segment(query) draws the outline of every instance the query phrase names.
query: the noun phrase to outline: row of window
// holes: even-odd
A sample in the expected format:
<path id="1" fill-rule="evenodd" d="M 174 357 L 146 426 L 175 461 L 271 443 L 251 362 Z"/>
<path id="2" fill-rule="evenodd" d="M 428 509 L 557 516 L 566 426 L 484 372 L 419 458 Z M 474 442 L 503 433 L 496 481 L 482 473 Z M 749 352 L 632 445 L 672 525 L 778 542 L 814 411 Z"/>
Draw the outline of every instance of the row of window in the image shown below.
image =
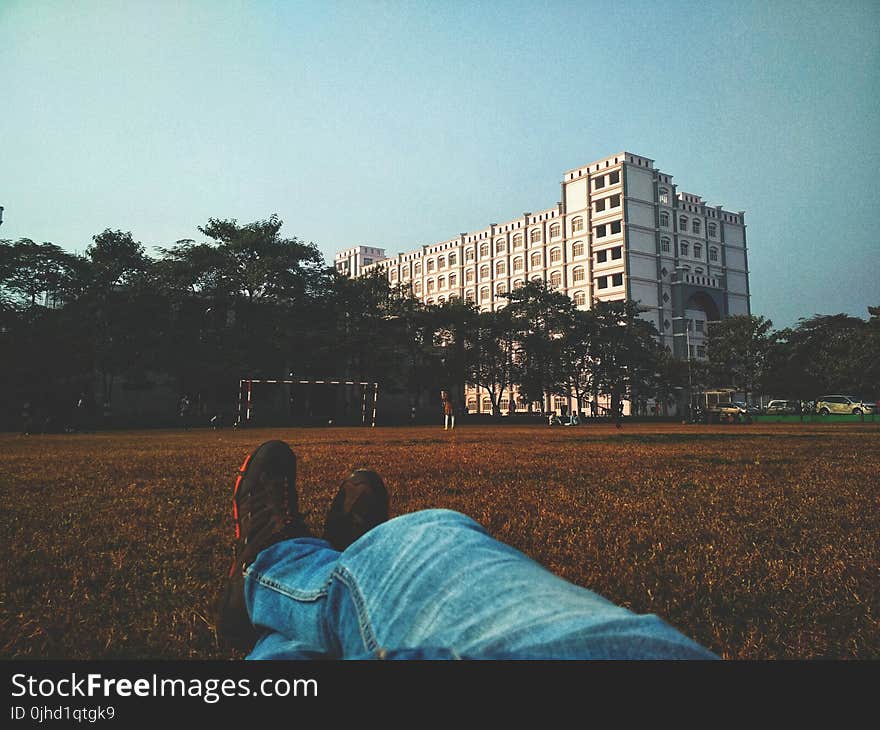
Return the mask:
<path id="1" fill-rule="evenodd" d="M 619 246 L 608 249 L 600 250 L 595 253 L 597 263 L 622 259 L 623 246 Z M 442 276 L 437 279 L 436 285 L 438 289 L 445 288 L 447 281 L 450 287 L 457 286 L 457 274 L 453 272 L 446 277 Z M 553 248 L 549 254 L 549 266 L 561 263 L 562 253 L 561 248 Z M 512 273 L 522 273 L 524 269 L 524 257 L 515 257 L 512 263 Z M 507 262 L 502 260 L 495 263 L 495 274 L 501 276 L 507 275 Z M 531 268 L 538 268 L 542 266 L 542 252 L 533 252 L 531 259 Z M 480 280 L 490 279 L 491 271 L 489 264 L 483 264 L 479 270 Z M 572 269 L 573 281 L 579 281 L 583 279 L 584 268 L 579 266 Z M 464 280 L 466 284 L 473 283 L 475 278 L 475 272 L 472 268 L 465 271 Z M 572 248 L 575 256 L 583 255 L 583 242 L 579 242 Z M 434 279 L 427 279 L 427 292 L 433 292 L 435 284 Z M 421 290 L 421 282 L 416 281 L 414 289 L 418 294 Z M 390 278 L 392 282 L 396 280 L 396 272 L 392 269 Z"/>
<path id="2" fill-rule="evenodd" d="M 611 287 L 618 287 L 623 285 L 623 273 L 617 273 L 608 276 L 596 277 L 596 287 L 599 289 L 605 289 Z"/>
<path id="3" fill-rule="evenodd" d="M 606 280 L 612 280 L 611 286 L 623 286 L 623 273 L 618 273 L 605 277 L 600 277 L 596 280 L 599 288 L 607 288 Z M 572 284 L 577 284 L 585 281 L 585 269 L 582 265 L 571 270 Z M 562 283 L 562 273 L 557 270 L 550 273 L 549 282 L 551 286 L 560 287 Z M 489 297 L 490 287 L 485 286 L 480 289 L 480 303 L 487 302 Z M 506 284 L 501 282 L 496 285 L 495 290 L 496 295 L 504 294 L 507 290 Z M 427 294 L 434 293 L 434 281 L 430 279 L 427 283 Z M 445 288 L 445 281 L 442 276 L 437 283 L 438 290 Z M 466 297 L 469 301 L 473 301 L 474 290 L 467 290 Z M 521 278 L 513 282 L 514 289 L 525 283 Z M 421 282 L 416 282 L 414 288 L 416 294 L 421 293 Z M 449 279 L 449 287 L 456 286 L 454 279 Z M 542 277 L 534 276 L 533 281 L 541 281 Z M 466 283 L 472 283 L 470 279 L 466 279 Z"/>
<path id="4" fill-rule="evenodd" d="M 620 171 L 614 171 L 609 174 L 593 178 L 593 184 L 594 190 L 599 190 L 607 186 L 618 184 L 620 181 Z"/>
<path id="5" fill-rule="evenodd" d="M 665 211 L 661 211 L 659 215 L 660 227 L 669 227 L 670 223 L 669 213 Z M 707 232 L 709 237 L 714 238 L 717 236 L 717 227 L 715 222 L 707 222 Z M 679 216 L 679 230 L 682 232 L 688 232 L 688 220 L 687 216 Z M 701 221 L 695 218 L 690 225 L 690 230 L 695 234 L 700 234 L 701 230 Z"/>
<path id="6" fill-rule="evenodd" d="M 714 246 L 710 246 L 708 250 L 708 260 L 711 262 L 718 262 L 719 258 L 719 249 Z M 690 243 L 686 241 L 680 241 L 679 246 L 680 256 L 690 256 Z M 703 245 L 698 242 L 693 242 L 693 258 L 702 258 L 703 252 Z M 666 253 L 671 253 L 672 248 L 670 239 L 663 237 L 661 240 L 661 252 Z"/>
<path id="7" fill-rule="evenodd" d="M 475 302 L 475 294 L 479 293 L 479 303 L 485 304 L 490 302 L 490 287 L 485 286 L 480 288 L 477 293 L 472 289 L 465 291 L 465 299 L 470 302 Z M 572 298 L 577 306 L 584 306 L 586 303 L 586 294 L 582 291 L 577 291 L 573 293 Z M 559 287 L 561 284 L 561 273 L 557 271 L 552 273 L 549 282 L 553 286 Z M 498 283 L 495 288 L 495 295 L 498 296 L 504 295 L 507 291 L 507 286 L 503 283 Z M 615 274 L 613 277 L 615 281 L 614 286 L 622 286 L 622 274 Z M 513 282 L 513 289 L 518 288 L 524 284 L 524 280 L 517 280 Z M 579 277 L 575 278 L 575 281 L 584 281 L 583 270 L 581 270 Z M 540 282 L 542 277 L 533 277 L 533 281 Z M 433 303 L 430 299 L 427 303 Z"/>
<path id="8" fill-rule="evenodd" d="M 594 228 L 594 238 L 602 238 L 608 235 L 619 234 L 622 229 L 621 221 L 613 221 L 613 222 L 603 225 L 598 226 Z"/>
<path id="9" fill-rule="evenodd" d="M 597 213 L 615 208 L 620 206 L 621 197 L 618 193 L 609 197 L 597 200 L 594 204 L 594 209 Z"/>
<path id="10" fill-rule="evenodd" d="M 456 253 L 452 252 L 447 256 L 439 256 L 436 260 L 432 258 L 425 261 L 425 273 L 432 273 L 436 270 L 442 270 L 449 266 L 455 266 L 458 262 Z M 609 224 L 596 227 L 596 236 L 600 237 L 621 232 L 621 221 L 615 221 Z M 612 208 L 620 205 L 620 195 L 615 195 L 596 203 L 597 211 L 605 210 L 605 200 L 609 201 L 608 207 Z M 571 220 L 572 233 L 583 231 L 584 227 L 584 221 L 582 217 L 576 217 Z M 486 242 L 479 246 L 479 254 L 481 258 L 488 258 L 491 254 L 490 243 Z M 495 254 L 502 254 L 506 252 L 507 244 L 504 239 L 497 239 L 495 243 Z M 530 243 L 542 243 L 542 233 L 540 229 L 535 229 L 530 232 Z M 561 227 L 559 223 L 554 223 L 550 228 L 549 234 L 551 239 L 560 237 Z M 522 248 L 523 244 L 523 234 L 517 234 L 513 237 L 512 246 L 514 250 Z M 465 250 L 465 262 L 473 262 L 476 257 L 476 249 L 470 248 Z M 583 255 L 583 242 L 575 242 L 573 256 Z M 413 266 L 413 275 L 419 277 L 422 273 L 422 262 L 415 262 Z"/>
<path id="11" fill-rule="evenodd" d="M 609 254 L 611 260 L 618 260 L 622 258 L 622 246 L 612 248 L 599 251 L 595 253 L 597 263 L 604 263 L 609 260 Z"/>

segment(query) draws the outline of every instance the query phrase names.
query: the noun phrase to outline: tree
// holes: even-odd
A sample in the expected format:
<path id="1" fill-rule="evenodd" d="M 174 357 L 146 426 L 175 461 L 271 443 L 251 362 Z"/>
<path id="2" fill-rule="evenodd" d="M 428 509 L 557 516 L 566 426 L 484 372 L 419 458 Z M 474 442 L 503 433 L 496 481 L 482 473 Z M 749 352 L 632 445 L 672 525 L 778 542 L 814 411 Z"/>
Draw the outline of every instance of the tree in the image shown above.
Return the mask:
<path id="1" fill-rule="evenodd" d="M 765 388 L 778 395 L 806 399 L 813 399 L 823 394 L 834 393 L 846 393 L 863 395 L 876 394 L 878 387 L 880 348 L 880 322 L 875 309 L 869 308 L 870 320 L 866 321 L 846 314 L 818 315 L 799 321 L 795 328 L 781 330 L 769 356 L 770 367 L 765 382 Z"/>
<path id="2" fill-rule="evenodd" d="M 478 313 L 471 338 L 470 380 L 478 389 L 482 388 L 488 393 L 492 406 L 493 415 L 501 416 L 500 402 L 505 389 L 511 384 L 514 370 L 514 344 L 515 338 L 514 315 L 509 306 L 497 311 Z"/>
<path id="3" fill-rule="evenodd" d="M 322 256 L 313 243 L 304 243 L 295 237 L 285 238 L 279 235 L 283 222 L 274 214 L 265 220 L 239 225 L 235 219 L 224 220 L 212 218 L 198 230 L 218 243 L 213 253 L 199 245 L 184 243 L 179 255 L 202 261 L 205 272 L 203 280 L 213 288 L 221 288 L 233 296 L 243 296 L 249 301 L 271 299 L 295 302 L 316 293 L 315 287 L 325 283 L 323 277 L 317 276 L 324 267 Z"/>
<path id="4" fill-rule="evenodd" d="M 89 356 L 91 368 L 99 372 L 102 378 L 102 398 L 105 403 L 111 400 L 114 382 L 118 376 L 126 375 L 135 380 L 143 380 L 147 371 L 161 369 L 161 344 L 167 325 L 168 308 L 156 283 L 154 263 L 146 254 L 142 244 L 134 240 L 131 233 L 108 229 L 93 237 L 93 243 L 86 250 L 88 265 L 85 284 L 81 293 L 66 309 L 72 329 Z"/>
<path id="5" fill-rule="evenodd" d="M 599 323 L 593 310 L 572 310 L 570 326 L 565 330 L 559 342 L 558 371 L 560 378 L 554 393 L 565 397 L 574 392 L 577 402 L 577 410 L 581 411 L 596 387 L 594 353 L 597 343 Z"/>
<path id="6" fill-rule="evenodd" d="M 78 256 L 65 252 L 57 245 L 47 242 L 39 244 L 28 238 L 23 238 L 13 243 L 7 240 L 0 241 L 0 296 L 5 296 L 10 303 L 16 301 L 25 306 L 33 307 L 49 301 L 57 304 L 74 294 L 82 285 L 86 263 Z"/>
<path id="7" fill-rule="evenodd" d="M 570 298 L 542 282 L 531 281 L 502 296 L 508 300 L 512 324 L 515 329 L 512 380 L 529 404 L 538 400 L 548 408 L 549 394 L 556 391 L 565 376 L 560 370 L 560 354 L 563 338 L 572 320 L 574 304 Z"/>
<path id="8" fill-rule="evenodd" d="M 709 363 L 717 377 L 724 383 L 744 392 L 746 399 L 758 388 L 764 379 L 769 353 L 774 340 L 771 321 L 761 316 L 749 315 L 734 315 L 712 324 L 709 330 L 707 344 Z"/>
<path id="9" fill-rule="evenodd" d="M 177 376 L 183 390 L 209 388 L 219 397 L 231 397 L 228 384 L 243 376 L 285 376 L 292 371 L 304 376 L 318 369 L 323 377 L 329 364 L 342 372 L 347 363 L 335 361 L 332 350 L 336 333 L 334 295 L 339 294 L 334 279 L 314 244 L 281 235 L 282 221 L 273 214 L 269 219 L 241 225 L 235 220 L 212 219 L 198 229 L 213 241 L 200 243 L 185 238 L 162 250 L 156 274 L 173 307 L 173 317 L 166 342 L 169 367 Z"/>
<path id="10" fill-rule="evenodd" d="M 654 325 L 638 316 L 644 309 L 637 303 L 629 300 L 607 301 L 595 300 L 593 304 L 597 335 L 592 350 L 593 371 L 597 390 L 611 397 L 611 407 L 615 422 L 619 427 L 620 403 L 627 392 L 632 400 L 640 393 L 649 391 L 659 370 L 662 350 L 657 342 L 657 332 Z"/>
<path id="11" fill-rule="evenodd" d="M 434 334 L 434 344 L 439 355 L 439 386 L 451 394 L 454 400 L 463 395 L 465 387 L 473 370 L 474 360 L 477 352 L 474 347 L 475 334 L 479 319 L 479 310 L 475 304 L 458 298 L 451 298 L 442 304 L 427 308 L 431 315 L 432 330 Z"/>

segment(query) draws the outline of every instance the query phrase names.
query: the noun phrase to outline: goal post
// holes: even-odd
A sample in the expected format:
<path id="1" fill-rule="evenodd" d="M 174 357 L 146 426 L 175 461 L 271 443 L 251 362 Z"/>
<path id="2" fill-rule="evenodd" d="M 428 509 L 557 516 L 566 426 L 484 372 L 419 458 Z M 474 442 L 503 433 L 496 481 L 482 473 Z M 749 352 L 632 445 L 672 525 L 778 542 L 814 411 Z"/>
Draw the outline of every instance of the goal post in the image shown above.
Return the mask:
<path id="1" fill-rule="evenodd" d="M 376 427 L 379 382 L 326 379 L 273 379 L 241 378 L 239 382 L 238 403 L 236 424 L 240 426 L 253 425 L 255 405 L 255 390 L 262 390 L 262 386 L 289 386 L 289 399 L 287 405 L 287 417 L 294 420 L 298 418 L 306 423 L 314 424 L 355 423 L 359 420 L 360 424 Z M 360 414 L 356 419 L 355 405 Z M 279 412 L 276 407 L 275 416 Z"/>

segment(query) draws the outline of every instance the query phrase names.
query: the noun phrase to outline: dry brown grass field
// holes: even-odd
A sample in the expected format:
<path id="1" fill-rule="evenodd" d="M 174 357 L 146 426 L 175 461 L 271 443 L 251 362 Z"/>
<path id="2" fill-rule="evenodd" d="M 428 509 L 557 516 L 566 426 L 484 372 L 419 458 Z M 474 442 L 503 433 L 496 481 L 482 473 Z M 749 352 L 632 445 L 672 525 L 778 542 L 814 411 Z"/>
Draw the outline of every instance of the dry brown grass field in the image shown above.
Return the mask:
<path id="1" fill-rule="evenodd" d="M 411 428 L 148 431 L 38 436 L 0 435 L 0 487 L 3 505 L 2 537 L 6 552 L 0 572 L 0 658 L 224 658 L 237 656 L 219 648 L 212 624 L 213 600 L 231 555 L 230 498 L 234 473 L 247 452 L 269 438 L 285 438 L 298 454 L 300 503 L 317 532 L 341 478 L 353 467 L 369 465 L 382 474 L 391 491 L 393 515 L 430 507 L 446 507 L 466 512 L 496 535 L 557 573 L 638 612 L 654 612 L 725 658 L 880 658 L 880 547 L 880 424 L 867 424 L 718 426 L 647 425 L 558 427 L 461 427 L 449 433 L 436 426 Z"/>

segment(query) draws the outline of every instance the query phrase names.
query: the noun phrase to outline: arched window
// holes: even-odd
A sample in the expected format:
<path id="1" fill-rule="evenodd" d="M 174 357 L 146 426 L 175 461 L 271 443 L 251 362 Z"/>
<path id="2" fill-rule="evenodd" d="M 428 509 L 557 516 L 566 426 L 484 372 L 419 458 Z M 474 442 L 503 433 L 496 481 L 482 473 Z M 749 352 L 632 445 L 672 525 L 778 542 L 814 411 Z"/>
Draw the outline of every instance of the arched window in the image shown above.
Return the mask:
<path id="1" fill-rule="evenodd" d="M 693 247 L 693 251 L 694 257 L 701 258 L 702 256 L 702 244 L 698 243 L 699 242 L 694 242 Z"/>
<path id="2" fill-rule="evenodd" d="M 581 291 L 578 291 L 574 293 L 573 299 L 576 306 L 584 306 L 586 302 L 585 292 Z"/>
<path id="3" fill-rule="evenodd" d="M 561 285 L 562 277 L 560 271 L 552 271 L 550 278 L 550 282 L 552 286 L 557 287 Z"/>
<path id="4" fill-rule="evenodd" d="M 585 277 L 585 269 L 581 266 L 577 266 L 572 271 L 572 280 L 574 283 L 584 281 Z"/>
<path id="5" fill-rule="evenodd" d="M 446 266 L 446 261 L 445 256 L 441 256 L 439 257 L 438 258 L 438 269 L 444 269 Z"/>
<path id="6" fill-rule="evenodd" d="M 661 238 L 661 251 L 664 253 L 671 253 L 671 244 L 670 239 L 666 238 Z"/>
<path id="7" fill-rule="evenodd" d="M 496 239 L 495 250 L 496 254 L 505 252 L 505 243 L 504 239 Z"/>
<path id="8" fill-rule="evenodd" d="M 693 220 L 692 225 L 692 229 L 695 234 L 699 234 L 701 229 L 701 222 L 698 220 Z"/>
<path id="9" fill-rule="evenodd" d="M 448 261 L 449 265 L 452 266 L 456 265 L 457 261 L 457 256 L 455 252 L 449 254 Z"/>
<path id="10" fill-rule="evenodd" d="M 707 225 L 707 231 L 709 236 L 714 238 L 716 236 L 717 230 L 716 224 L 713 222 L 709 222 Z"/>
<path id="11" fill-rule="evenodd" d="M 420 262 L 416 262 L 414 265 L 414 275 L 421 275 L 422 271 L 422 266 Z"/>
<path id="12" fill-rule="evenodd" d="M 468 269 L 465 274 L 465 282 L 468 283 L 472 283 L 474 279 L 474 272 L 472 269 Z"/>
<path id="13" fill-rule="evenodd" d="M 427 262 L 426 267 L 426 272 L 430 273 L 434 271 L 435 269 L 435 260 L 430 258 Z"/>
<path id="14" fill-rule="evenodd" d="M 531 265 L 533 268 L 541 266 L 542 260 L 540 251 L 536 251 L 531 254 Z"/>
<path id="15" fill-rule="evenodd" d="M 480 302 L 483 303 L 488 301 L 490 296 L 490 292 L 489 287 L 482 287 L 480 290 Z"/>
<path id="16" fill-rule="evenodd" d="M 499 283 L 496 287 L 496 295 L 501 295 L 505 293 L 506 293 L 506 285 L 503 283 Z"/>
<path id="17" fill-rule="evenodd" d="M 686 241 L 681 241 L 679 246 L 681 255 L 684 256 L 689 256 L 689 243 Z"/>
<path id="18" fill-rule="evenodd" d="M 422 282 L 417 280 L 414 284 L 414 292 L 417 294 L 421 294 L 422 290 Z"/>
<path id="19" fill-rule="evenodd" d="M 659 201 L 661 204 L 668 205 L 669 203 L 669 189 L 661 187 L 659 190 Z"/>
<path id="20" fill-rule="evenodd" d="M 513 288 L 517 288 L 522 287 L 524 283 L 523 279 L 515 279 L 513 283 Z"/>
<path id="21" fill-rule="evenodd" d="M 446 285 L 446 277 L 442 276 L 438 278 L 438 289 L 444 289 Z"/>
<path id="22" fill-rule="evenodd" d="M 473 248 L 470 248 L 465 250 L 465 259 L 467 262 L 474 261 L 475 257 L 475 252 Z"/>
<path id="23" fill-rule="evenodd" d="M 582 217 L 577 217 L 572 220 L 572 233 L 582 231 L 584 227 L 584 222 Z"/>
<path id="24" fill-rule="evenodd" d="M 659 218 L 660 225 L 664 227 L 669 227 L 669 214 L 664 211 L 660 213 Z"/>
<path id="25" fill-rule="evenodd" d="M 584 253 L 584 245 L 583 241 L 578 241 L 573 244 L 572 253 L 574 257 L 582 256 Z"/>
<path id="26" fill-rule="evenodd" d="M 513 259 L 513 272 L 519 272 L 523 271 L 523 263 L 524 265 L 523 258 L 519 256 Z"/>
<path id="27" fill-rule="evenodd" d="M 480 279 L 483 280 L 490 278 L 490 270 L 489 265 L 485 264 L 480 267 Z"/>
<path id="28" fill-rule="evenodd" d="M 679 219 L 679 224 L 680 230 L 685 231 L 687 230 L 688 222 L 688 218 L 685 216 L 680 216 Z"/>
<path id="29" fill-rule="evenodd" d="M 496 263 L 496 274 L 501 275 L 506 274 L 506 262 L 503 260 L 501 260 Z"/>
<path id="30" fill-rule="evenodd" d="M 561 227 L 559 223 L 553 223 L 550 227 L 550 231 L 549 229 L 551 239 L 559 237 L 561 232 Z"/>
<path id="31" fill-rule="evenodd" d="M 434 279 L 428 279 L 427 284 L 427 293 L 433 293 L 435 288 L 435 283 Z"/>
<path id="32" fill-rule="evenodd" d="M 551 265 L 557 263 L 561 260 L 561 248 L 555 246 L 550 252 L 549 260 Z"/>
<path id="33" fill-rule="evenodd" d="M 523 244 L 523 234 L 519 233 L 513 236 L 513 249 L 521 248 Z"/>
<path id="34" fill-rule="evenodd" d="M 709 250 L 709 260 L 714 262 L 718 262 L 718 248 L 712 246 Z"/>
<path id="35" fill-rule="evenodd" d="M 397 271 L 393 269 L 389 272 L 389 277 L 392 282 L 396 281 L 397 277 Z"/>
<path id="36" fill-rule="evenodd" d="M 531 281 L 534 282 L 539 283 L 543 281 L 543 280 L 542 276 L 538 275 L 536 275 L 531 277 Z"/>
<path id="37" fill-rule="evenodd" d="M 470 289 L 468 290 L 467 290 L 465 295 L 466 301 L 470 302 L 474 302 L 474 290 Z"/>
<path id="38" fill-rule="evenodd" d="M 480 245 L 480 258 L 488 257 L 490 253 L 490 248 L 488 243 L 484 243 Z"/>
<path id="39" fill-rule="evenodd" d="M 449 286 L 452 287 L 456 286 L 457 282 L 457 277 L 455 273 L 451 273 L 448 278 L 449 280 Z"/>
<path id="40" fill-rule="evenodd" d="M 530 242 L 533 243 L 541 242 L 542 238 L 541 231 L 539 228 L 531 229 L 530 236 Z"/>

